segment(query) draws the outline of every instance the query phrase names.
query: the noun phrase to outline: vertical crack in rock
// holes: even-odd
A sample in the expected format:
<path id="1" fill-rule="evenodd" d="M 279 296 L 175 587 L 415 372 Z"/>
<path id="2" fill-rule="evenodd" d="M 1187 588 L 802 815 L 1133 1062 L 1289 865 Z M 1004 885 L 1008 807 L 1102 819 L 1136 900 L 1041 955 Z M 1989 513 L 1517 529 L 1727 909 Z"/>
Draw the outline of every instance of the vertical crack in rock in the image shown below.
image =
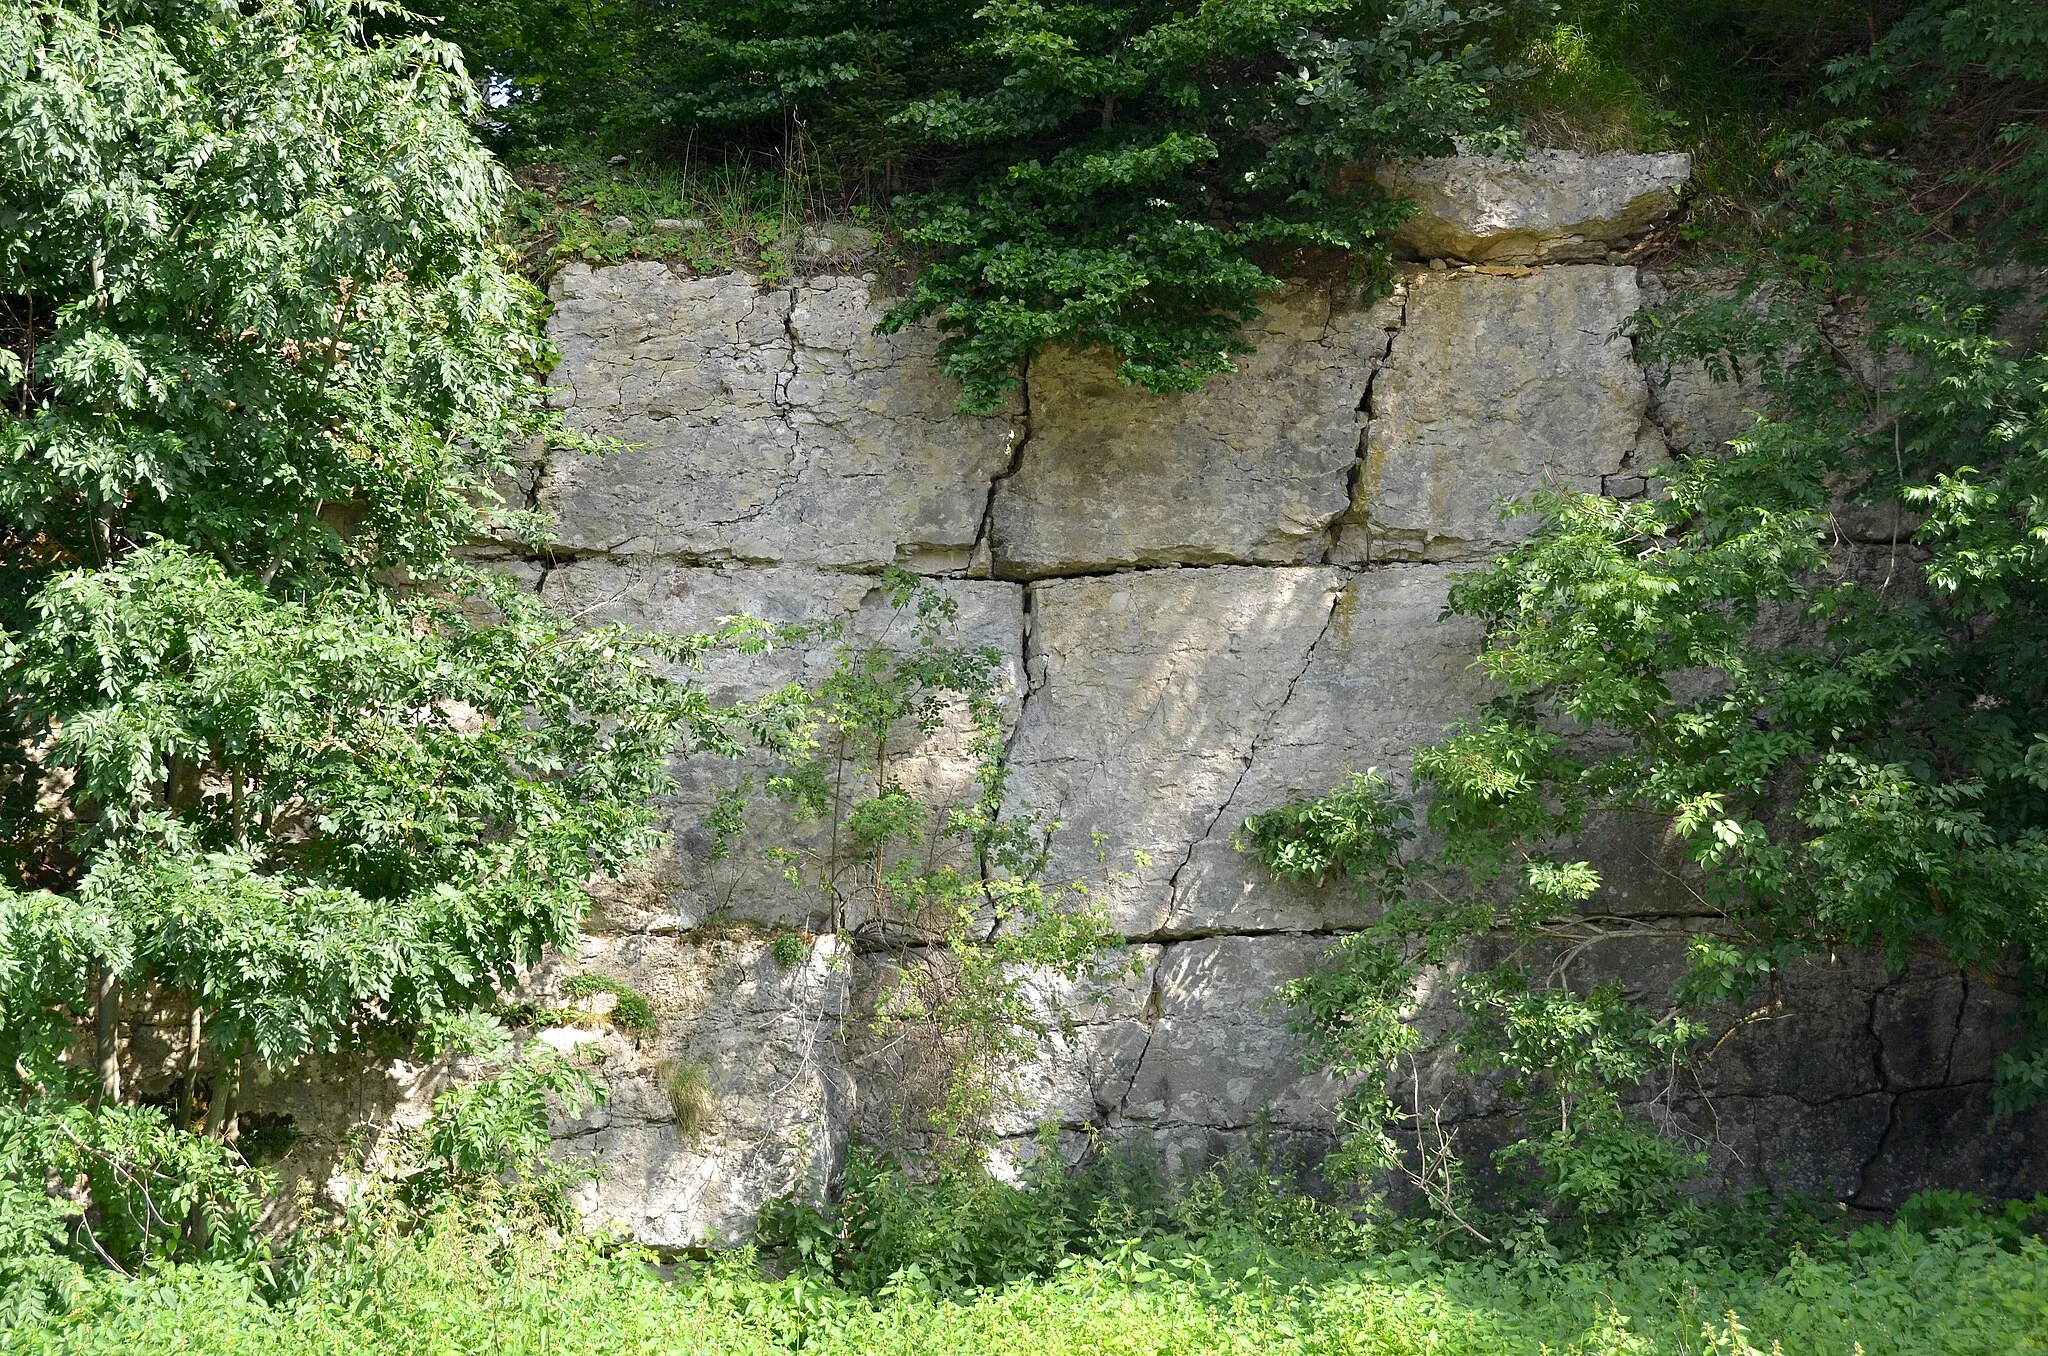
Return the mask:
<path id="1" fill-rule="evenodd" d="M 1167 950 L 1163 948 L 1155 962 L 1146 999 L 1140 1010 L 1139 1019 L 1145 1029 L 1145 1038 L 1132 1062 L 1125 1086 L 1102 1119 L 1103 1124 L 1111 1127 L 1128 1124 L 1127 1115 L 1128 1104 L 1156 1031 L 1162 1012 L 1162 979 L 1167 959 Z"/>
<path id="2" fill-rule="evenodd" d="M 1021 587 L 1019 655 L 1022 685 L 1016 719 L 1005 739 L 1001 756 L 1003 769 L 1007 772 L 1012 766 L 1013 753 L 1024 726 L 1032 697 L 1040 685 L 1040 678 L 1033 670 L 1034 622 L 1037 594 L 1036 585 L 1028 584 Z"/>
<path id="3" fill-rule="evenodd" d="M 1019 654 L 1021 688 L 1015 721 L 1004 738 L 1000 758 L 1000 767 L 1006 777 L 1013 766 L 1013 754 L 1024 727 L 1032 697 L 1038 685 L 1032 669 L 1033 619 L 1035 604 L 1035 587 L 1027 584 L 1021 587 Z M 984 885 L 989 881 L 988 862 L 984 856 L 976 865 Z M 992 919 L 983 941 L 993 940 L 1001 925 L 999 919 Z M 997 813 L 1000 817 L 1011 808 L 1007 794 L 1002 805 L 997 806 Z"/>
<path id="4" fill-rule="evenodd" d="M 1201 832 L 1191 838 L 1180 860 L 1167 880 L 1165 894 L 1166 918 L 1169 922 L 1178 908 L 1180 879 L 1190 864 L 1197 849 L 1211 838 L 1236 801 L 1245 779 L 1256 764 L 1259 748 L 1276 726 L 1313 663 L 1319 649 L 1328 638 L 1349 584 L 1348 579 L 1332 590 L 1328 609 L 1319 632 L 1305 650 L 1303 659 L 1279 700 L 1247 743 L 1241 767 L 1229 790 L 1219 801 L 1216 809 Z M 1176 934 L 1162 931 L 1161 936 Z"/>
<path id="5" fill-rule="evenodd" d="M 1953 1084 L 1955 1077 L 1955 1056 L 1966 1017 L 1970 993 L 1970 979 L 1968 970 L 1958 968 L 1959 996 L 1953 1025 L 1944 1062 L 1942 1080 L 1944 1085 Z"/>
<path id="6" fill-rule="evenodd" d="M 802 479 L 806 448 L 801 429 L 794 417 L 795 406 L 790 398 L 790 387 L 799 374 L 802 342 L 794 321 L 800 298 L 800 288 L 793 284 L 787 290 L 782 322 L 789 349 L 786 364 L 775 380 L 772 401 L 778 419 L 789 432 L 792 442 L 790 461 L 779 481 L 775 495 L 757 511 L 742 516 L 742 520 L 758 517 L 770 508 Z"/>
<path id="7" fill-rule="evenodd" d="M 1886 1066 L 1884 1042 L 1879 1032 L 1878 1010 L 1881 1000 L 1893 986 L 1880 984 L 1872 990 L 1866 1014 L 1866 1032 L 1872 1044 L 1872 1061 L 1880 1092 L 1887 1096 L 1887 1121 L 1876 1145 L 1861 1166 L 1856 1187 L 1844 1198 L 1850 1203 L 1859 1205 L 1873 1173 L 1883 1158 L 1899 1122 L 1899 1094 L 1892 1086 Z"/>
<path id="8" fill-rule="evenodd" d="M 996 499 L 1001 484 L 1019 473 L 1023 467 L 1026 450 L 1033 435 L 1030 360 L 1027 354 L 1022 363 L 1019 375 L 1020 410 L 1016 422 L 1008 466 L 990 479 L 982 516 L 970 551 L 967 571 L 968 577 L 987 578 L 993 576 L 993 530 Z"/>
<path id="9" fill-rule="evenodd" d="M 1372 401 L 1376 382 L 1389 363 L 1394 346 L 1407 325 L 1407 303 L 1405 294 L 1394 326 L 1386 331 L 1386 339 L 1367 374 L 1356 411 L 1366 417 L 1358 430 L 1357 453 L 1346 474 L 1346 506 L 1325 528 L 1326 542 L 1319 563 L 1330 564 L 1346 525 L 1367 526 L 1360 514 L 1360 496 L 1364 483 L 1373 410 Z M 1367 558 L 1371 554 L 1368 535 Z"/>

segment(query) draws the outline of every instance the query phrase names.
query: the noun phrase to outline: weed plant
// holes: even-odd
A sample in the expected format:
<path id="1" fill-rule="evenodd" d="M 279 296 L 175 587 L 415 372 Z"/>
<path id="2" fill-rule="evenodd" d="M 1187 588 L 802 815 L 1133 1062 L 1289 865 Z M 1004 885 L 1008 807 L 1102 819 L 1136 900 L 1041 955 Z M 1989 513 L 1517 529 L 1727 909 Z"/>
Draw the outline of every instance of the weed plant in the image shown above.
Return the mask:
<path id="1" fill-rule="evenodd" d="M 602 1238 L 550 1239 L 482 1207 L 448 1210 L 411 1229 L 369 1219 L 311 1246 L 272 1283 L 201 1263 L 97 1282 L 67 1314 L 0 1334 L 0 1351 L 72 1354 L 171 1350 L 215 1354 L 384 1353 L 892 1353 L 1267 1353 L 1471 1356 L 1759 1356 L 1771 1352 L 1882 1356 L 2016 1356 L 2048 1350 L 2048 1246 L 2023 1226 L 2042 1201 L 1993 1212 L 1961 1195 L 1924 1199 L 1890 1225 L 1845 1229 L 1811 1213 L 1750 1206 L 1689 1212 L 1623 1248 L 1562 1248 L 1533 1217 L 1502 1233 L 1494 1249 L 1437 1244 L 1424 1225 L 1366 1218 L 1301 1196 L 1255 1167 L 1211 1173 L 1170 1194 L 1123 1166 L 1049 1174 L 1019 1189 L 963 1174 L 919 1184 L 872 1161 L 849 1181 L 865 1240 L 829 1266 L 749 1246 L 664 1268 L 649 1253 Z"/>

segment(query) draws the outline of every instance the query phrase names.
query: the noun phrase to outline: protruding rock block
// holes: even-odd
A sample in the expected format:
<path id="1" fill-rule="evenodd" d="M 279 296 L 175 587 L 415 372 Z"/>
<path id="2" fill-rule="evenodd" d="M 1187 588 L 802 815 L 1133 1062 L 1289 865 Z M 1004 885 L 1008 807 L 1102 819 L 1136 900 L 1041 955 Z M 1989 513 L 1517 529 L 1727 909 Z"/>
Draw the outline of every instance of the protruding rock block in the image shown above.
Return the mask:
<path id="1" fill-rule="evenodd" d="M 615 1032 L 603 1036 L 600 1069 L 609 1094 L 605 1102 L 555 1129 L 557 1157 L 600 1174 L 571 1195 L 593 1224 L 614 1226 L 650 1246 L 676 1248 L 741 1237 L 763 1202 L 781 1193 L 823 1186 L 843 1150 L 851 1081 L 839 1036 L 852 983 L 846 957 L 833 937 L 818 938 L 798 963 L 784 969 L 763 939 L 744 937 L 715 942 L 659 937 L 587 938 L 574 962 L 557 966 L 543 991 L 564 973 L 592 971 L 623 980 L 648 997 L 661 1026 L 640 1039 Z M 709 1094 L 682 1121 L 670 1084 L 695 1078 Z"/>
<path id="2" fill-rule="evenodd" d="M 1612 246 L 1647 229 L 1674 211 L 1691 173 L 1691 157 L 1683 153 L 1636 154 L 1618 151 L 1589 156 L 1570 151 L 1542 150 L 1519 161 L 1467 156 L 1399 162 L 1383 167 L 1376 177 L 1389 192 L 1416 201 L 1419 210 L 1396 231 L 1395 243 L 1422 258 L 1450 258 L 1476 262 L 1535 263 L 1600 261 Z"/>

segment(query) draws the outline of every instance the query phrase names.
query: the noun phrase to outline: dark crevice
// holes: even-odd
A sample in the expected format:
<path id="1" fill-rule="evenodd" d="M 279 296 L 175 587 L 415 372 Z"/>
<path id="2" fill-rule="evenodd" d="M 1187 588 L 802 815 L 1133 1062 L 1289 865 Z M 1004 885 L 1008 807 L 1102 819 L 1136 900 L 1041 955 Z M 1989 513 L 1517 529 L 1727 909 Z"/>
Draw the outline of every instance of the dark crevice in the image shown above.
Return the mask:
<path id="1" fill-rule="evenodd" d="M 1887 1096 L 1887 1121 L 1876 1145 L 1860 1167 L 1856 1188 L 1843 1197 L 1848 1203 L 1857 1204 L 1867 1188 L 1873 1174 L 1888 1148 L 1899 1119 L 1899 1092 L 1892 1085 L 1886 1065 L 1884 1044 L 1878 1029 L 1878 1006 L 1893 986 L 1881 985 L 1871 991 L 1865 1018 L 1866 1033 L 1871 1043 L 1871 1056 L 1879 1092 Z"/>
<path id="2" fill-rule="evenodd" d="M 1146 999 L 1140 1010 L 1138 1019 L 1145 1027 L 1145 1039 L 1130 1066 L 1130 1072 L 1124 1087 L 1101 1120 L 1106 1125 L 1125 1124 L 1128 1104 L 1156 1031 L 1161 1014 L 1161 979 L 1164 961 L 1163 955 L 1154 966 Z"/>
<path id="3" fill-rule="evenodd" d="M 1346 525 L 1365 525 L 1359 500 L 1367 463 L 1373 413 L 1373 398 L 1377 381 L 1390 362 L 1394 345 L 1408 322 L 1405 300 L 1396 325 L 1386 331 L 1385 342 L 1367 374 L 1355 411 L 1366 418 L 1359 430 L 1356 455 L 1346 473 L 1345 509 L 1325 528 L 1326 543 L 1321 558 L 1324 564 L 1330 563 Z"/>
<path id="4" fill-rule="evenodd" d="M 1968 1008 L 1970 976 L 1968 970 L 1958 970 L 1959 996 L 1953 1025 L 1943 1065 L 1943 1086 L 1951 1086 L 1955 1071 L 1955 1057 Z"/>
<path id="5" fill-rule="evenodd" d="M 1032 438 L 1032 412 L 1030 359 L 1027 354 L 1020 368 L 1018 385 L 1020 407 L 1008 466 L 990 480 L 983 511 L 974 542 L 970 550 L 968 572 L 970 576 L 994 577 L 993 536 L 996 501 L 1000 485 L 1021 471 L 1028 446 Z"/>

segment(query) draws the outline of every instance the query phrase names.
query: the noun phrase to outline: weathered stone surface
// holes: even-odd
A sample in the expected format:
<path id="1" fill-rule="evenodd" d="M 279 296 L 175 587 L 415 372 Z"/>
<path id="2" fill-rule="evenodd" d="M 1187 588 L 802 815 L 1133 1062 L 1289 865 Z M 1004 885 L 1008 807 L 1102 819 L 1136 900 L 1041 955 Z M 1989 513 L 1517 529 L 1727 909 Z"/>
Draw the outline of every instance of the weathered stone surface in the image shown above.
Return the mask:
<path id="1" fill-rule="evenodd" d="M 1639 304 L 1632 268 L 1553 267 L 1508 277 L 1473 271 L 1411 275 L 1404 324 L 1372 388 L 1365 460 L 1354 505 L 1331 558 L 1340 562 L 1470 559 L 1485 556 L 1526 529 L 1499 520 L 1498 504 L 1542 487 L 1598 492 L 1604 479 L 1662 455 L 1661 441 L 1645 419 L 1648 392 L 1627 340 L 1615 333 Z"/>
<path id="2" fill-rule="evenodd" d="M 1120 930 L 1130 936 L 1151 936 L 1165 923 L 1175 880 L 1190 847 L 1214 830 L 1254 754 L 1259 735 L 1284 701 L 1330 621 L 1343 585 L 1342 573 L 1333 569 L 1220 567 L 1154 571 L 1034 584 L 1028 669 L 1032 688 L 1014 745 L 1012 788 L 1016 804 L 1037 809 L 1063 824 L 1050 867 L 1054 878 L 1101 880 L 1098 893 Z"/>
<path id="3" fill-rule="evenodd" d="M 785 971 L 760 940 L 703 941 L 663 937 L 586 938 L 573 965 L 560 965 L 534 985 L 537 993 L 550 996 L 568 973 L 596 972 L 622 980 L 648 996 L 661 1027 L 644 1041 L 613 1031 L 597 1045 L 609 1098 L 580 1119 L 556 1127 L 558 1157 L 588 1165 L 601 1173 L 573 1196 L 591 1222 L 620 1228 L 653 1247 L 684 1247 L 740 1235 L 765 1200 L 799 1187 L 822 1185 L 843 1152 L 847 1103 L 853 1091 L 839 1035 L 851 980 L 834 938 L 818 938 L 801 963 Z M 705 1076 L 716 1096 L 708 1122 L 691 1130 L 680 1125 L 664 1081 L 688 1070 Z"/>
<path id="4" fill-rule="evenodd" d="M 1322 1073 L 1304 1070 L 1295 1039 L 1285 1029 L 1286 1014 L 1269 1006 L 1266 999 L 1283 983 L 1312 969 L 1328 945 L 1327 938 L 1301 937 L 1219 937 L 1182 943 L 1166 949 L 1155 972 L 1157 1022 L 1116 1114 L 1123 1122 L 1160 1130 L 1189 1127 L 1245 1130 L 1263 1114 L 1279 1127 L 1327 1130 L 1334 1120 L 1337 1084 Z"/>
<path id="5" fill-rule="evenodd" d="M 1752 427 L 1769 400 L 1752 364 L 1722 368 L 1719 380 L 1702 362 L 1656 363 L 1646 368 L 1650 389 L 1650 412 L 1673 453 L 1713 454 Z M 1737 278 L 1721 270 L 1642 271 L 1639 281 L 1642 303 L 1647 309 L 1664 306 L 1682 292 L 1705 287 L 1721 295 L 1731 295 Z"/>
<path id="6" fill-rule="evenodd" d="M 1150 1143 L 1168 1172 L 1193 1171 L 1244 1140 L 1253 1127 L 1311 1159 L 1328 1149 L 1341 1083 L 1301 1065 L 1297 1041 L 1286 1029 L 1286 1014 L 1267 1005 L 1265 995 L 1314 966 L 1329 942 L 1310 936 L 1222 937 L 1135 949 L 1140 968 L 1107 984 L 1051 986 L 1046 996 L 1072 1019 L 1014 1079 L 1021 1094 L 999 1129 L 1019 1138 L 1046 1122 L 1075 1128 L 1100 1127 L 1118 1139 L 1136 1136 Z"/>
<path id="7" fill-rule="evenodd" d="M 1401 319 L 1399 296 L 1366 309 L 1336 305 L 1330 291 L 1303 287 L 1274 298 L 1245 333 L 1258 351 L 1239 360 L 1239 370 L 1189 394 L 1150 395 L 1119 382 L 1109 354 L 1053 351 L 1036 358 L 1030 372 L 1030 433 L 1016 474 L 997 482 L 991 521 L 994 568 L 999 576 L 1031 578 L 1158 564 L 1313 563 L 1323 558 L 1329 526 L 1349 507 L 1349 479 L 1357 458 L 1363 396 Z"/>
<path id="8" fill-rule="evenodd" d="M 814 686 L 829 674 L 840 646 L 879 643 L 908 646 L 910 619 L 889 606 L 877 577 L 794 567 L 747 569 L 686 566 L 659 560 L 602 558 L 571 562 L 548 573 L 542 593 L 564 610 L 591 623 L 611 621 L 678 635 L 704 629 L 723 616 L 748 615 L 771 621 L 848 625 L 847 635 L 820 634 L 812 643 L 759 655 L 713 654 L 696 678 L 718 703 L 754 699 L 796 681 Z M 732 760 L 703 755 L 678 760 L 678 789 L 661 808 L 672 839 L 634 879 L 602 887 L 590 926 L 603 931 L 678 931 L 718 914 L 828 929 L 817 891 L 791 884 L 764 853 L 769 846 L 821 849 L 825 826 L 799 823 L 760 790 L 771 769 L 765 760 Z M 1006 721 L 1015 721 L 1023 696 L 1023 587 L 994 581 L 928 580 L 957 605 L 957 619 L 945 643 L 993 649 L 1001 656 L 996 687 Z M 942 729 L 925 737 L 906 725 L 893 744 L 892 773 L 898 780 L 940 807 L 976 793 L 964 709 L 955 706 Z M 755 786 L 746 832 L 716 861 L 703 821 L 721 791 L 736 787 L 750 774 Z"/>
<path id="9" fill-rule="evenodd" d="M 1478 262 L 1581 262 L 1601 259 L 1611 245 L 1640 232 L 1669 215 L 1678 206 L 1678 192 L 1690 179 L 1691 157 L 1683 153 L 1637 154 L 1616 151 L 1590 156 L 1568 151 L 1542 150 L 1520 161 L 1468 156 L 1401 162 L 1381 168 L 1377 178 L 1388 191 L 1416 202 L 1419 210 L 1396 230 L 1395 243 L 1425 258 L 1447 257 Z"/>
<path id="10" fill-rule="evenodd" d="M 577 428 L 640 445 L 599 459 L 563 455 L 548 469 L 540 488 L 540 506 L 556 514 L 560 547 L 575 551 L 872 568 L 900 561 L 964 568 L 980 529 L 990 481 L 1009 466 L 1013 429 L 1010 417 L 964 418 L 954 411 L 957 390 L 932 364 L 935 337 L 925 328 L 881 338 L 871 331 L 882 309 L 861 277 L 828 276 L 770 290 L 746 274 L 684 279 L 658 263 L 632 263 L 599 270 L 572 264 L 557 278 L 550 334 L 562 353 L 551 396 Z"/>
<path id="11" fill-rule="evenodd" d="M 1021 1141 L 1047 1123 L 1074 1129 L 1096 1127 L 1117 1110 L 1136 1073 L 1160 1014 L 1156 982 L 1160 960 L 1171 948 L 1142 944 L 1130 948 L 1129 965 L 1111 974 L 1071 981 L 1056 975 L 1035 975 L 1028 988 L 1035 1018 L 1047 1027 L 1047 1036 L 1032 1059 L 1020 1062 L 1007 1072 L 1004 1083 L 1009 1097 L 999 1109 L 994 1128 L 998 1135 Z"/>
<path id="12" fill-rule="evenodd" d="M 1747 425 L 1754 389 L 1638 367 L 1619 326 L 1674 281 L 1607 265 L 1527 268 L 1499 262 L 1474 269 L 1409 269 L 1392 301 L 1346 309 L 1306 290 L 1274 298 L 1251 335 L 1261 352 L 1201 394 L 1161 399 L 1123 388 L 1095 355 L 1042 354 L 1014 418 L 963 420 L 932 364 L 929 332 L 877 340 L 871 284 L 844 276 L 767 289 L 742 276 L 685 280 L 654 264 L 565 273 L 553 331 L 565 354 L 555 394 L 579 426 L 646 444 L 607 460 L 559 459 L 529 491 L 562 516 L 565 562 L 508 564 L 574 615 L 684 632 L 731 613 L 886 629 L 877 572 L 892 561 L 951 578 L 961 641 L 999 650 L 1012 737 L 1011 809 L 1061 821 L 1050 876 L 1089 881 L 1133 945 L 1131 970 L 1078 983 L 1032 980 L 1048 1038 L 1010 1073 L 996 1128 L 1014 1161 L 1046 1122 L 1073 1155 L 1102 1135 L 1137 1138 L 1185 1169 L 1261 1135 L 1310 1158 L 1329 1145 L 1338 1084 L 1305 1070 L 1270 995 L 1367 914 L 1345 889 L 1272 882 L 1232 842 L 1245 818 L 1374 766 L 1402 784 L 1414 749 L 1485 695 L 1468 622 L 1438 620 L 1456 562 L 1477 562 L 1519 535 L 1493 505 L 1546 484 L 1632 496 L 1667 448 L 1704 452 Z M 816 893 L 790 887 L 760 848 L 818 846 L 817 833 L 763 806 L 731 858 L 711 862 L 699 823 L 718 791 L 763 766 L 684 758 L 667 816 L 675 839 L 645 874 L 604 886 L 582 953 L 534 980 L 546 995 L 575 968 L 614 974 L 655 997 L 662 1030 L 639 1044 L 596 1019 L 549 1035 L 602 1058 L 612 1102 L 561 1132 L 562 1148 L 612 1170 L 583 1197 L 592 1213 L 665 1247 L 736 1235 L 768 1196 L 828 1174 L 848 1134 L 918 1137 L 930 1069 L 860 1024 L 890 958 L 822 949 L 786 973 L 741 918 L 822 929 Z M 1700 1190 L 1760 1184 L 1881 1208 L 1928 1184 L 1996 1191 L 2048 1188 L 2047 1117 L 1998 1123 L 1988 1116 L 1989 1080 L 2013 1013 L 2009 994 L 1920 958 L 1896 976 L 1868 953 L 1800 962 L 1724 1018 L 1734 1029 L 1711 1054 L 1639 1094 L 1643 1110 L 1709 1156 Z M 1448 979 L 1511 954 L 1659 1002 L 1710 919 L 1682 855 L 1648 819 L 1599 823 L 1585 849 L 1611 882 L 1579 919 L 1542 938 L 1491 938 L 1423 981 L 1413 1020 L 1427 1043 L 1404 1069 L 1477 1165 L 1521 1127 L 1496 1081 L 1461 1073 L 1449 1041 L 1461 1018 Z M 1431 208 L 1410 248 L 1470 260 L 1591 260 L 1668 209 L 1684 158 L 1539 156 L 1522 165 L 1468 160 L 1402 171 Z M 424 1115 L 425 1098 L 457 1070 L 401 1066 L 254 1089 L 252 1110 L 297 1118 L 336 1145 L 351 1125 Z M 825 675 L 834 641 L 761 655 L 713 655 L 699 678 L 722 701 Z M 957 719 L 896 768 L 929 797 L 965 794 L 968 770 Z M 657 1070 L 699 1067 L 718 1091 L 717 1115 L 697 1136 L 681 1134 Z M 176 1032 L 133 1031 L 142 1063 L 172 1061 Z M 1889 541 L 1850 564 L 1890 569 Z"/>
<path id="13" fill-rule="evenodd" d="M 1156 931 L 1169 935 L 1330 929 L 1368 921 L 1354 895 L 1339 882 L 1318 887 L 1275 880 L 1235 845 L 1239 830 L 1248 815 L 1333 788 L 1348 772 L 1378 769 L 1397 785 L 1406 785 L 1412 749 L 1438 737 L 1446 724 L 1485 696 L 1484 682 L 1469 668 L 1479 635 L 1468 620 L 1440 621 L 1453 572 L 1444 566 L 1386 567 L 1351 576 L 1334 605 L 1328 624 L 1281 705 L 1255 731 L 1245 770 L 1199 840 L 1188 844 Z"/>

